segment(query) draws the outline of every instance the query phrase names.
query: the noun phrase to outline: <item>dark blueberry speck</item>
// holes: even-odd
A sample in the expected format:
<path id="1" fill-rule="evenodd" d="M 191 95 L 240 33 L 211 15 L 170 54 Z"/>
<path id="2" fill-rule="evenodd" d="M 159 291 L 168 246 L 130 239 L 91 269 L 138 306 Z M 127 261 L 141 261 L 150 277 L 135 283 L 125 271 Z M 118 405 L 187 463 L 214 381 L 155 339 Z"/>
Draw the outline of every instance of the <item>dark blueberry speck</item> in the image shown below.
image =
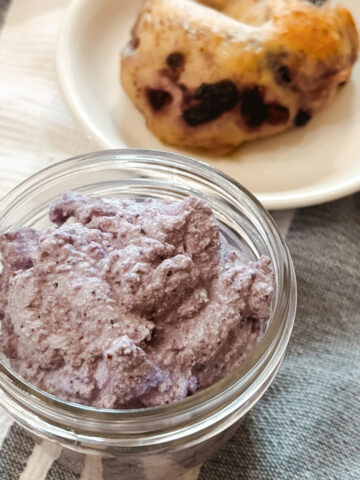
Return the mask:
<path id="1" fill-rule="evenodd" d="M 158 89 L 152 89 L 148 88 L 146 92 L 148 100 L 153 109 L 157 111 L 161 109 L 167 104 L 171 102 L 172 98 L 171 94 L 168 92 L 164 90 Z"/>
<path id="2" fill-rule="evenodd" d="M 195 93 L 195 98 L 198 100 L 207 101 L 216 103 L 219 107 L 225 111 L 230 109 L 234 107 L 238 99 L 237 89 L 233 82 L 229 80 L 223 80 L 216 83 L 210 84 L 201 84 Z"/>
<path id="3" fill-rule="evenodd" d="M 307 0 L 311 3 L 316 6 L 321 6 L 328 0 Z"/>
<path id="4" fill-rule="evenodd" d="M 251 88 L 246 88 L 242 93 L 240 97 L 241 105 L 241 112 L 245 122 L 247 126 L 253 128 L 258 127 L 264 123 L 267 117 L 267 108 L 263 100 L 262 93 L 259 87 L 255 87 Z"/>
<path id="5" fill-rule="evenodd" d="M 290 117 L 290 113 L 288 108 L 274 103 L 275 104 L 271 104 L 267 105 L 267 122 L 272 125 L 279 125 L 284 124 L 288 122 Z"/>
<path id="6" fill-rule="evenodd" d="M 175 52 L 168 55 L 168 56 L 166 60 L 167 65 L 174 71 L 178 70 L 184 66 L 184 61 L 185 59 L 183 54 L 179 52 Z"/>
<path id="7" fill-rule="evenodd" d="M 279 79 L 281 83 L 291 83 L 292 79 L 292 77 L 289 69 L 287 66 L 283 65 L 284 66 L 279 67 L 277 71 L 278 81 Z"/>
<path id="8" fill-rule="evenodd" d="M 276 83 L 282 86 L 290 86 L 293 80 L 293 73 L 287 64 L 289 61 L 287 52 L 281 51 L 283 52 L 269 52 L 267 55 L 267 66 L 269 70 L 273 73 Z"/>
<path id="9" fill-rule="evenodd" d="M 295 118 L 295 125 L 298 127 L 304 126 L 309 122 L 311 118 L 311 114 L 308 111 L 300 109 L 297 114 Z"/>
<path id="10" fill-rule="evenodd" d="M 209 121 L 216 119 L 223 113 L 232 109 L 236 104 L 238 100 L 238 93 L 235 84 L 229 80 L 224 80 L 211 84 L 201 84 L 196 91 L 193 98 L 199 103 L 185 110 L 183 114 L 186 123 L 191 126 L 196 126 Z"/>

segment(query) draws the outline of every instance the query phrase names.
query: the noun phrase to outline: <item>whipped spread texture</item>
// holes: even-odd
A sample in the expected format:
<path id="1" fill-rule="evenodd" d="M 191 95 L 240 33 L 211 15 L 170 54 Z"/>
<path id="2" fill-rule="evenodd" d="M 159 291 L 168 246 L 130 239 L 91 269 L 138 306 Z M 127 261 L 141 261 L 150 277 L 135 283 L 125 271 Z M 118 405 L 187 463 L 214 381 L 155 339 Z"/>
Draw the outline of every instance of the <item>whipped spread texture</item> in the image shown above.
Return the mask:
<path id="1" fill-rule="evenodd" d="M 180 400 L 224 377 L 252 351 L 263 334 L 270 315 L 274 278 L 269 259 L 262 256 L 258 261 L 244 264 L 239 253 L 220 236 L 219 227 L 207 203 L 195 197 L 188 197 L 178 202 L 149 199 L 144 201 L 90 198 L 69 192 L 51 206 L 49 216 L 54 225 L 43 232 L 23 228 L 0 235 L 0 248 L 3 266 L 0 282 L 0 312 L 1 324 L 0 349 L 15 370 L 29 382 L 61 399 L 103 408 L 134 408 L 164 404 Z"/>

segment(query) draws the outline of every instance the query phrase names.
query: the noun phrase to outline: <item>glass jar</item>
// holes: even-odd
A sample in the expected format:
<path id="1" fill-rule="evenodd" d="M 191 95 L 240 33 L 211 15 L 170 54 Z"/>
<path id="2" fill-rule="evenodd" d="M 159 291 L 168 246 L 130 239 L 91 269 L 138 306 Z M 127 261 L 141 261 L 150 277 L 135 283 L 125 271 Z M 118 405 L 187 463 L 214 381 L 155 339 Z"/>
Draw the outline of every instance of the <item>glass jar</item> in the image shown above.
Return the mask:
<path id="1" fill-rule="evenodd" d="M 62 401 L 39 390 L 18 376 L 9 366 L 4 358 L 0 362 L 0 404 L 12 418 L 44 443 L 48 441 L 57 442 L 64 449 L 61 458 L 75 471 L 95 464 L 105 479 L 148 480 L 176 479 L 197 468 L 224 443 L 244 416 L 260 398 L 273 380 L 283 358 L 293 325 L 296 307 L 296 280 L 292 261 L 289 252 L 271 217 L 253 196 L 236 182 L 208 165 L 178 155 L 144 150 L 113 150 L 84 155 L 55 164 L 37 173 L 10 192 L 0 203 L 1 230 L 21 225 L 43 230 L 48 224 L 48 206 L 66 191 L 74 190 L 86 195 L 145 198 L 152 197 L 176 200 L 191 194 L 203 198 L 209 203 L 219 222 L 222 234 L 241 251 L 247 260 L 254 260 L 264 254 L 271 258 L 275 277 L 275 291 L 271 318 L 264 336 L 250 356 L 228 376 L 212 386 L 177 403 L 151 408 L 131 410 L 114 410 L 98 409 Z"/>

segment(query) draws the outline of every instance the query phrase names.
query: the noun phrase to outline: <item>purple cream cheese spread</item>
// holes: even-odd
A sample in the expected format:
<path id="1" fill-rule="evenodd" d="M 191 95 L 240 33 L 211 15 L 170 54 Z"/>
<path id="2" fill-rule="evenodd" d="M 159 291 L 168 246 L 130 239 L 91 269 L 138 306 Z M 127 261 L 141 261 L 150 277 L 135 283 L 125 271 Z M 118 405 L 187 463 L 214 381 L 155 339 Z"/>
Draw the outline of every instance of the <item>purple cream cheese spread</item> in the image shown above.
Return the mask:
<path id="1" fill-rule="evenodd" d="M 178 202 L 148 199 L 144 201 L 88 198 L 75 193 L 68 193 L 50 207 L 50 219 L 55 224 L 42 233 L 31 229 L 19 229 L 0 235 L 3 268 L 0 282 L 0 307 L 1 323 L 0 350 L 18 373 L 31 383 L 63 400 L 104 408 L 135 408 L 175 402 L 222 379 L 252 351 L 264 332 L 269 317 L 274 286 L 274 278 L 269 259 L 265 257 L 245 265 L 238 254 L 220 235 L 218 224 L 206 202 L 191 196 Z"/>

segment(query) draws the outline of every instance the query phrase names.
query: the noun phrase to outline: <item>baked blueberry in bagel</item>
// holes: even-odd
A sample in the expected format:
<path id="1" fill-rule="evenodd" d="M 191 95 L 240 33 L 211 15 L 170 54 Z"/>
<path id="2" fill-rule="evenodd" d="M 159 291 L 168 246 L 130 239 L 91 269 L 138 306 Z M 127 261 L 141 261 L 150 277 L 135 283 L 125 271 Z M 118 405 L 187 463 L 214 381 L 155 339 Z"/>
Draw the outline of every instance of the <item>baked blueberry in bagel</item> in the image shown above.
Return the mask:
<path id="1" fill-rule="evenodd" d="M 303 127 L 350 77 L 352 67 L 357 58 L 359 45 L 358 33 L 351 14 L 334 0 L 147 0 L 132 31 L 132 38 L 122 53 L 121 70 L 122 84 L 133 103 L 144 115 L 148 128 L 164 142 L 178 146 L 204 149 L 217 153 L 229 152 L 245 141 L 272 135 L 293 127 Z"/>

